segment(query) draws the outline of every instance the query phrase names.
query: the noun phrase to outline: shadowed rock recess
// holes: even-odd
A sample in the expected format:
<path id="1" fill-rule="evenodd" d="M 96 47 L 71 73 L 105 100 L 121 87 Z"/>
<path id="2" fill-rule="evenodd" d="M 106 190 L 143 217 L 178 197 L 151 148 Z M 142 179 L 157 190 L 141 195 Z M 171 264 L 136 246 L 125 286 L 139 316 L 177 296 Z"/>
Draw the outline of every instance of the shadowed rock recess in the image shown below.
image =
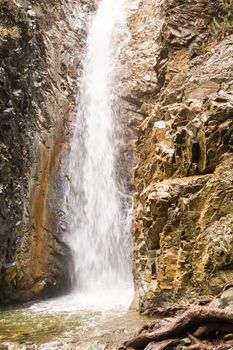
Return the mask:
<path id="1" fill-rule="evenodd" d="M 62 212 L 64 186 L 61 181 L 65 167 L 63 160 L 70 131 L 70 121 L 75 110 L 77 79 L 85 36 L 85 21 L 86 13 L 91 10 L 91 2 L 67 0 L 50 1 L 0 0 L 0 302 L 5 303 L 27 300 L 66 289 L 70 283 L 67 277 L 69 252 L 60 239 L 62 229 L 63 211 Z"/>
<path id="2" fill-rule="evenodd" d="M 233 145 L 233 41 L 232 28 L 226 33 L 222 31 L 216 39 L 211 29 L 213 19 L 217 20 L 222 10 L 222 3 L 214 0 L 173 0 L 155 1 L 145 0 L 139 2 L 132 10 L 130 21 L 131 39 L 123 61 L 130 62 L 122 84 L 122 96 L 125 106 L 125 113 L 130 120 L 129 126 L 134 136 L 132 144 L 136 154 L 136 165 L 134 171 L 134 182 L 136 189 L 135 204 L 136 208 L 134 232 L 135 239 L 134 258 L 134 277 L 141 310 L 156 306 L 187 305 L 198 297 L 217 294 L 225 283 L 233 279 L 233 255 L 232 251 L 233 237 L 233 157 L 232 153 Z"/>

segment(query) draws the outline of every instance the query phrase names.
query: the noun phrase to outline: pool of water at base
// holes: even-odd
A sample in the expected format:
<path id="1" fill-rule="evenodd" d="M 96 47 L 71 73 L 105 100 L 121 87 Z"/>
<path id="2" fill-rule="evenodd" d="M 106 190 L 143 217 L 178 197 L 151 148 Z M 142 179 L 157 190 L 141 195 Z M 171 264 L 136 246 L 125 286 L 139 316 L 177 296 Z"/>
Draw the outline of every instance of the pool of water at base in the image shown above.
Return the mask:
<path id="1" fill-rule="evenodd" d="M 106 307 L 80 308 L 72 302 L 72 296 L 67 296 L 33 304 L 26 304 L 18 308 L 4 309 L 0 309 L 0 350 L 31 350 L 38 349 L 55 350 L 59 349 L 68 350 L 115 350 L 129 337 L 133 336 L 143 324 L 147 321 L 146 317 L 142 317 L 135 311 L 128 311 L 126 307 L 116 306 L 112 309 Z"/>

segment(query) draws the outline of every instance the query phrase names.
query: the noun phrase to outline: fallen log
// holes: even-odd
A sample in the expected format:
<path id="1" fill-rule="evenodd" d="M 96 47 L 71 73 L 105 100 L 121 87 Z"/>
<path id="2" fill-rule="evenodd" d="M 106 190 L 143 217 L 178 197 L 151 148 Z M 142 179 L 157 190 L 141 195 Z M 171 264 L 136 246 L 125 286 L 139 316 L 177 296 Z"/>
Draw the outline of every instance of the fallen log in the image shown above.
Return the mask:
<path id="1" fill-rule="evenodd" d="M 203 344 L 199 343 L 201 344 L 194 344 L 187 347 L 186 348 L 188 350 L 209 350 L 207 349 L 211 350 L 210 349 L 207 345 Z M 185 349 L 185 348 L 184 346 L 183 349 Z"/>
<path id="2" fill-rule="evenodd" d="M 150 343 L 146 346 L 145 350 L 164 350 L 169 347 L 172 346 L 178 345 L 180 340 L 178 339 L 168 339 L 170 340 L 166 340 L 159 342 L 154 342 Z"/>
<path id="3" fill-rule="evenodd" d="M 152 317 L 153 316 L 174 316 L 177 312 L 186 310 L 187 308 L 188 307 L 176 306 L 172 306 L 174 307 L 163 308 L 159 307 L 155 307 L 148 309 L 144 312 L 143 311 L 143 315 Z"/>
<path id="4" fill-rule="evenodd" d="M 171 321 L 168 319 L 158 319 L 154 321 L 149 323 L 150 324 L 146 324 L 139 330 L 138 335 L 140 334 L 147 333 L 168 325 Z"/>
<path id="5" fill-rule="evenodd" d="M 207 323 L 221 323 L 228 324 L 230 329 L 233 331 L 233 312 L 223 310 L 219 309 L 215 309 L 204 306 L 200 306 L 189 310 L 184 313 L 183 315 L 173 319 L 168 325 L 163 326 L 160 328 L 149 332 L 145 332 L 124 343 L 124 345 L 120 350 L 131 348 L 138 350 L 143 350 L 148 344 L 152 342 L 157 341 L 167 340 L 175 338 L 191 329 L 204 325 Z"/>

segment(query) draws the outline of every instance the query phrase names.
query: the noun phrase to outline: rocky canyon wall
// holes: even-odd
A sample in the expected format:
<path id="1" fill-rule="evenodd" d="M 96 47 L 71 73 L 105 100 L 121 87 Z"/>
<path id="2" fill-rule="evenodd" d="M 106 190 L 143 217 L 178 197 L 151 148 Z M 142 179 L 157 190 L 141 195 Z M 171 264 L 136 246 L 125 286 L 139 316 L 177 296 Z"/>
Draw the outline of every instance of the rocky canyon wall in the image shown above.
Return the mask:
<path id="1" fill-rule="evenodd" d="M 63 212 L 64 168 L 63 160 L 71 130 L 70 123 L 75 110 L 77 91 L 77 73 L 80 69 L 83 48 L 85 41 L 86 16 L 93 6 L 93 1 L 66 0 L 52 1 L 0 0 L 0 301 L 4 303 L 27 300 L 59 291 L 68 287 L 69 251 L 61 240 Z"/>
<path id="2" fill-rule="evenodd" d="M 128 126 L 131 130 L 131 143 L 136 155 L 136 165 L 134 169 L 135 198 L 134 255 L 134 277 L 141 310 L 156 306 L 185 305 L 200 297 L 218 293 L 224 284 L 233 278 L 233 194 L 232 190 L 233 172 L 232 162 L 233 122 L 233 43 L 232 26 L 224 28 L 224 1 L 206 0 L 185 1 L 181 0 L 143 0 L 134 2 L 129 23 L 131 39 L 123 60 L 127 67 L 122 84 L 122 99 Z M 216 30 L 214 23 L 218 23 L 220 27 Z"/>

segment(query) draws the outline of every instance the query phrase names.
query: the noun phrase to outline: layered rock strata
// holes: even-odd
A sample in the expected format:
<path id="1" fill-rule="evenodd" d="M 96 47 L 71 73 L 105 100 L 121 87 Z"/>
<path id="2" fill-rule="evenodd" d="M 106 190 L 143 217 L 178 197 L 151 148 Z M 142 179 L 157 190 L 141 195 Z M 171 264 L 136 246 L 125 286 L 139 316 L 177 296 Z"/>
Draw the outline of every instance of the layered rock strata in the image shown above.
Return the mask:
<path id="1" fill-rule="evenodd" d="M 83 48 L 85 41 L 86 17 L 94 2 L 69 0 L 49 1 L 44 0 L 39 2 L 22 0 L 16 1 L 0 0 L 0 7 L 0 160 L 0 301 L 4 303 L 31 299 L 35 297 L 60 291 L 68 286 L 69 251 L 61 240 L 63 212 L 62 206 L 64 187 L 64 157 L 70 132 L 70 122 L 74 114 L 77 91 L 77 75 L 80 70 Z"/>
<path id="2" fill-rule="evenodd" d="M 135 204 L 136 208 L 134 232 L 135 241 L 134 256 L 134 277 L 141 310 L 157 305 L 188 304 L 199 296 L 217 294 L 224 284 L 233 278 L 233 255 L 232 251 L 233 235 L 232 187 L 233 175 L 232 158 L 233 136 L 232 132 L 233 124 L 233 36 L 226 33 L 216 40 L 211 32 L 211 23 L 219 14 L 221 2 L 200 0 L 191 1 L 173 0 L 155 1 L 143 0 L 135 4 L 130 20 L 131 39 L 123 61 L 128 65 L 128 72 L 124 77 L 122 87 L 122 97 L 126 115 L 130 121 L 129 126 L 132 131 L 133 145 L 136 155 L 136 166 L 134 170 L 134 182 L 136 189 Z"/>

